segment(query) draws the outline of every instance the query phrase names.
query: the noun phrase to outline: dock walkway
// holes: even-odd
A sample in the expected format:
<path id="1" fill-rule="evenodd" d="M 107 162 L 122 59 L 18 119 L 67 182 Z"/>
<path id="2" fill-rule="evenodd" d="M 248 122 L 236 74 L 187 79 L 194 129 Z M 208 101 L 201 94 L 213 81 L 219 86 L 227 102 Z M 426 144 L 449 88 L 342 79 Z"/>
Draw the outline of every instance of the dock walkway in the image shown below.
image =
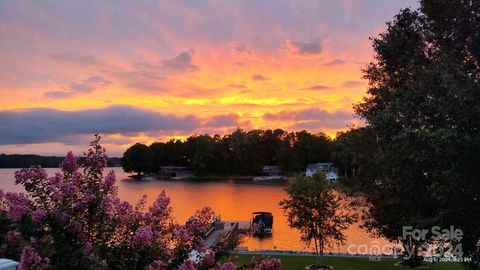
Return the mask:
<path id="1" fill-rule="evenodd" d="M 206 236 L 205 241 L 206 244 L 208 248 L 215 246 L 220 236 L 224 235 L 228 238 L 231 237 L 237 233 L 239 229 L 247 229 L 250 227 L 250 223 L 247 221 L 222 221 L 215 224 L 212 231 Z"/>

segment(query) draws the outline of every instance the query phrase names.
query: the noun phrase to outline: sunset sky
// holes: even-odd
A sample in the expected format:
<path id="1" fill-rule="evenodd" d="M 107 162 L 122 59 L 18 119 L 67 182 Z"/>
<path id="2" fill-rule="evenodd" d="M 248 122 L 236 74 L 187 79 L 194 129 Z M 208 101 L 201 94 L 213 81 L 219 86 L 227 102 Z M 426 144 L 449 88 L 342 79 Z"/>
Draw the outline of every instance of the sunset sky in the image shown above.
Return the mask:
<path id="1" fill-rule="evenodd" d="M 416 1 L 397 0 L 249 1 L 20 1 L 0 1 L 0 153 L 29 153 L 62 155 L 71 149 L 80 154 L 96 131 L 104 135 L 104 144 L 111 156 L 120 156 L 127 147 L 136 142 L 148 143 L 199 134 L 225 134 L 239 127 L 246 130 L 258 128 L 282 128 L 289 131 L 305 129 L 312 132 L 325 132 L 332 136 L 352 125 L 361 125 L 360 120 L 353 117 L 352 104 L 358 102 L 365 94 L 367 84 L 362 78 L 361 68 L 372 59 L 371 43 L 367 37 L 377 35 L 402 7 L 418 7 Z"/>

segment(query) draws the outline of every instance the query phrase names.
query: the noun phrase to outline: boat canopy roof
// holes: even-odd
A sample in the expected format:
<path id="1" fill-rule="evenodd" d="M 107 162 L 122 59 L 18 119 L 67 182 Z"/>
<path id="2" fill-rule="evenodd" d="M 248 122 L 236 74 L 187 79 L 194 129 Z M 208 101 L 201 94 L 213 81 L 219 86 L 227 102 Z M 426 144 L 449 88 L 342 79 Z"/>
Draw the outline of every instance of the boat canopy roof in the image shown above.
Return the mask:
<path id="1" fill-rule="evenodd" d="M 251 214 L 255 215 L 259 214 L 266 215 L 272 215 L 272 213 L 270 212 L 263 212 L 259 211 L 261 212 L 254 212 Z"/>
<path id="2" fill-rule="evenodd" d="M 267 228 L 271 229 L 273 226 L 273 217 L 272 213 L 268 212 L 254 212 L 253 214 L 252 223 L 260 224 L 261 221 L 264 225 L 266 229 Z"/>

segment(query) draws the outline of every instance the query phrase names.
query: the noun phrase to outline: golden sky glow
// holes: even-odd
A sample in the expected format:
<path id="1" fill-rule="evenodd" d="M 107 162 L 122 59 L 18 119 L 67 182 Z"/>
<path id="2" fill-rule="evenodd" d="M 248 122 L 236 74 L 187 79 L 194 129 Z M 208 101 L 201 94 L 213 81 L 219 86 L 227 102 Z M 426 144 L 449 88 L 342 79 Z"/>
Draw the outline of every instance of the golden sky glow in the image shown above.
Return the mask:
<path id="1" fill-rule="evenodd" d="M 195 2 L 115 1 L 110 3 L 91 1 L 68 3 L 61 1 L 48 3 L 11 1 L 0 2 L 0 122 L 3 134 L 0 138 L 0 152 L 61 154 L 70 149 L 83 149 L 93 132 L 104 133 L 107 148 L 115 155 L 121 154 L 128 145 L 138 141 L 146 143 L 171 138 L 182 138 L 194 133 L 224 134 L 238 127 L 248 130 L 256 128 L 281 128 L 291 131 L 306 129 L 312 132 L 324 132 L 332 136 L 351 125 L 361 125 L 360 121 L 352 116 L 352 105 L 364 97 L 367 84 L 362 78 L 361 68 L 373 58 L 368 37 L 376 35 L 401 7 L 416 6 L 415 1 L 213 1 Z"/>

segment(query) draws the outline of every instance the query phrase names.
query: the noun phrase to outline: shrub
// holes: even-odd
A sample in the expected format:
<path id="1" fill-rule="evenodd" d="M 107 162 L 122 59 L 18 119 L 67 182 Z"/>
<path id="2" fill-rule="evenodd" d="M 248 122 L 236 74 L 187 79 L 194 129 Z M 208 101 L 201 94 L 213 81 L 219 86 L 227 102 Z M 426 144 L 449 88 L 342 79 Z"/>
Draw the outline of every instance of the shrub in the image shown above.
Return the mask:
<path id="1" fill-rule="evenodd" d="M 134 206 L 118 198 L 115 174 L 112 170 L 104 176 L 103 172 L 107 163 L 105 149 L 99 144 L 100 136 L 96 135 L 86 154 L 84 163 L 80 166 L 75 157 L 70 151 L 60 165 L 60 172 L 50 177 L 42 167 L 33 167 L 20 170 L 15 173 L 16 184 L 22 185 L 27 193 L 5 193 L 0 190 L 0 257 L 6 257 L 20 261 L 20 270 L 41 269 L 147 269 L 151 270 L 172 269 L 232 269 L 231 264 L 220 264 L 214 250 L 207 248 L 203 238 L 215 214 L 209 207 L 199 210 L 184 226 L 174 222 L 170 200 L 163 190 L 150 208 L 145 209 L 145 196 Z M 192 260 L 192 253 L 197 255 Z"/>

